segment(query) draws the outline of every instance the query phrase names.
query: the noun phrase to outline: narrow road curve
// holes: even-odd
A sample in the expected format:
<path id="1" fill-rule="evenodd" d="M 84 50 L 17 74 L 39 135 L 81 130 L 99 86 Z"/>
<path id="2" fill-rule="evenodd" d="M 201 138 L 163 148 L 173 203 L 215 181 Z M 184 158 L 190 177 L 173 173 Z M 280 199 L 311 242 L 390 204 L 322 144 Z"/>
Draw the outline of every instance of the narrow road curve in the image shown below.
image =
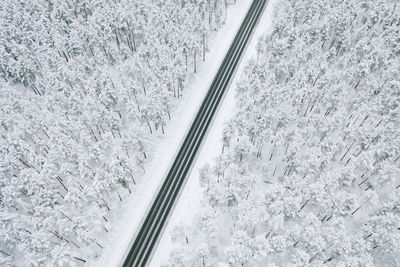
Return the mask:
<path id="1" fill-rule="evenodd" d="M 227 53 L 214 79 L 187 135 L 174 161 L 168 174 L 149 211 L 123 264 L 123 267 L 138 266 L 145 266 L 150 257 L 173 206 L 176 201 L 183 183 L 195 158 L 200 146 L 226 90 L 231 82 L 238 65 L 248 43 L 266 5 L 267 0 L 254 0 Z"/>

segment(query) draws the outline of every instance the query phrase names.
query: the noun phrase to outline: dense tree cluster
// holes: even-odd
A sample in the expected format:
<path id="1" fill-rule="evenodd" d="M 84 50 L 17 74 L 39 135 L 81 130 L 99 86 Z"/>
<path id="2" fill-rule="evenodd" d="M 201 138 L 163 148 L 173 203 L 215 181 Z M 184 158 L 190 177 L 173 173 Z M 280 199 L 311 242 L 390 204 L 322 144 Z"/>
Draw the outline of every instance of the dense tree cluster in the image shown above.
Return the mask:
<path id="1" fill-rule="evenodd" d="M 173 235 L 176 245 L 167 264 L 174 266 L 233 266 L 368 266 L 400 266 L 400 15 L 400 6 L 393 0 L 279 0 L 276 5 L 272 32 L 261 39 L 257 47 L 257 57 L 249 63 L 238 85 L 236 114 L 228 124 L 223 136 L 224 148 L 223 153 L 212 166 L 205 166 L 199 176 L 207 204 L 205 210 L 194 223 L 194 227 L 180 226 Z"/>
<path id="2" fill-rule="evenodd" d="M 113 211 L 135 188 L 145 170 L 143 165 L 156 138 L 162 133 L 174 107 L 182 94 L 188 75 L 196 71 L 197 62 L 204 59 L 209 35 L 220 27 L 225 19 L 227 6 L 235 1 L 217 0 L 108 0 L 103 1 L 83 0 L 5 0 L 0 7 L 0 223 L 0 266 L 8 266 L 16 262 L 34 266 L 62 266 L 86 261 L 90 253 L 100 254 L 105 245 L 98 237 L 100 233 L 109 231 Z"/>

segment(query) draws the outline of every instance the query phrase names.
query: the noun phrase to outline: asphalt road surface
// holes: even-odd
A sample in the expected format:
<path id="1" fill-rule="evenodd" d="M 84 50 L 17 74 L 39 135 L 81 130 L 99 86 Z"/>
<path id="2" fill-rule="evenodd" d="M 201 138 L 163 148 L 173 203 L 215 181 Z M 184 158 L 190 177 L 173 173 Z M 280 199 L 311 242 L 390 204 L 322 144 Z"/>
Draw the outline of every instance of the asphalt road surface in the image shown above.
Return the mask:
<path id="1" fill-rule="evenodd" d="M 123 267 L 138 266 L 146 266 L 152 253 L 155 248 L 161 233 L 166 224 L 167 218 L 179 196 L 179 192 L 199 150 L 201 144 L 227 88 L 228 88 L 238 66 L 241 58 L 256 26 L 266 6 L 267 0 L 254 0 L 227 53 L 214 79 L 187 135 L 172 165 L 170 170 L 157 195 L 147 215 L 123 264 Z"/>

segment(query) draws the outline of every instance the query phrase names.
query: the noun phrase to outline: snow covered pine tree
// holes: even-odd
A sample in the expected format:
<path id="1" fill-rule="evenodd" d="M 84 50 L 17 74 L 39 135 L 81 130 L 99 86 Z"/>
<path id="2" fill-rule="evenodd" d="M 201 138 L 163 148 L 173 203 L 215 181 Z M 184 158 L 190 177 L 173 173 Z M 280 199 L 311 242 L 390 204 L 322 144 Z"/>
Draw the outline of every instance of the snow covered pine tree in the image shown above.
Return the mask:
<path id="1" fill-rule="evenodd" d="M 16 263 L 33 266 L 61 266 L 82 263 L 99 254 L 105 245 L 101 237 L 109 231 L 114 220 L 113 212 L 140 184 L 141 176 L 145 172 L 144 165 L 157 139 L 161 134 L 181 96 L 188 76 L 195 70 L 198 58 L 204 58 L 209 34 L 220 27 L 229 1 L 217 0 L 158 1 L 138 0 L 95 1 L 91 0 L 53 0 L 4 0 L 0 8 L 0 190 L 0 266 L 11 266 Z"/>
<path id="2" fill-rule="evenodd" d="M 207 205 L 191 227 L 180 227 L 188 236 L 189 244 L 177 234 L 174 248 L 167 266 L 328 266 L 400 266 L 400 26 L 400 6 L 394 0 L 364 0 L 360 1 L 324 0 L 276 0 L 272 31 L 259 41 L 256 58 L 249 62 L 238 85 L 236 110 L 223 135 L 224 153 L 210 166 L 206 166 L 200 175 Z"/>

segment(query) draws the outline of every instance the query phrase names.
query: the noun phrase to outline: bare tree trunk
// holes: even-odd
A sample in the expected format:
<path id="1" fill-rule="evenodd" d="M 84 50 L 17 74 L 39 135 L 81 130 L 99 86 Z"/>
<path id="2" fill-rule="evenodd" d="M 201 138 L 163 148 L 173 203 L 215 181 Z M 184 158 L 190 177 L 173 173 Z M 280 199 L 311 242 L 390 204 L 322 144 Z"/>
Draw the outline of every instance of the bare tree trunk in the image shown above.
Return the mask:
<path id="1" fill-rule="evenodd" d="M 194 52 L 194 73 L 197 73 L 196 62 L 196 52 Z"/>
<path id="2" fill-rule="evenodd" d="M 204 32 L 203 34 L 203 63 L 205 60 L 206 46 L 206 37 Z"/>
<path id="3" fill-rule="evenodd" d="M 130 173 L 129 173 L 134 184 L 135 186 L 136 184 L 136 182 L 132 174 Z"/>
<path id="4" fill-rule="evenodd" d="M 149 119 L 146 120 L 151 134 L 153 133 L 152 130 L 151 126 L 148 120 Z"/>
<path id="5" fill-rule="evenodd" d="M 135 53 L 137 51 L 136 46 L 135 38 L 133 37 L 132 36 L 133 40 L 133 46 Z"/>
<path id="6" fill-rule="evenodd" d="M 176 90 L 175 86 L 176 88 L 175 83 L 175 76 L 173 72 L 172 75 L 172 85 L 173 89 L 174 99 L 176 97 L 176 93 L 175 88 Z M 179 89 L 178 92 L 179 94 Z"/>
<path id="7" fill-rule="evenodd" d="M 146 94 L 146 88 L 144 82 L 142 82 L 143 89 L 145 96 Z"/>

